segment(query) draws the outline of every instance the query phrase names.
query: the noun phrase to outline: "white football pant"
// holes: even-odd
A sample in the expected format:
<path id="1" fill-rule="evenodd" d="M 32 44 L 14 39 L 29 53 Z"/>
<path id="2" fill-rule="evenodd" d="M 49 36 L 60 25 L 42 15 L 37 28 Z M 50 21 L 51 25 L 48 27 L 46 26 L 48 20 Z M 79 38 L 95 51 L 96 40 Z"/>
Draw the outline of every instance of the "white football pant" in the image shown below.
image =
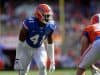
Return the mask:
<path id="1" fill-rule="evenodd" d="M 37 48 L 33 48 L 27 45 L 26 42 L 25 42 L 23 46 L 21 46 L 19 45 L 16 49 L 16 59 L 14 67 L 15 70 L 18 70 L 22 72 L 23 70 L 23 74 L 20 75 L 27 75 L 27 72 L 29 72 L 30 64 L 33 58 L 34 58 L 35 61 L 40 71 L 41 70 L 42 70 L 46 68 L 47 55 L 44 45 L 44 43 L 41 47 Z"/>
<path id="2" fill-rule="evenodd" d="M 86 67 L 91 65 L 95 63 L 96 63 L 96 61 L 100 60 L 100 40 L 96 40 L 92 45 L 91 49 L 86 52 L 85 51 L 81 59 L 79 66 L 79 68 L 86 68 Z"/>

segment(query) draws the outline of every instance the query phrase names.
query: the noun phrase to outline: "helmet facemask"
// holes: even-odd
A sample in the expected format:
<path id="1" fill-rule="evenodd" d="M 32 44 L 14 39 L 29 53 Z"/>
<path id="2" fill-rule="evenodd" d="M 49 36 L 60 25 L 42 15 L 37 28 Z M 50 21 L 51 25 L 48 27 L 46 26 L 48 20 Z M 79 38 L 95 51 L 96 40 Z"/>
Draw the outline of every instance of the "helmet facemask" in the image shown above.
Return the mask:
<path id="1" fill-rule="evenodd" d="M 46 24 L 47 23 L 52 20 L 53 20 L 53 15 L 51 14 L 45 13 L 47 14 L 43 14 L 43 19 L 41 21 Z"/>

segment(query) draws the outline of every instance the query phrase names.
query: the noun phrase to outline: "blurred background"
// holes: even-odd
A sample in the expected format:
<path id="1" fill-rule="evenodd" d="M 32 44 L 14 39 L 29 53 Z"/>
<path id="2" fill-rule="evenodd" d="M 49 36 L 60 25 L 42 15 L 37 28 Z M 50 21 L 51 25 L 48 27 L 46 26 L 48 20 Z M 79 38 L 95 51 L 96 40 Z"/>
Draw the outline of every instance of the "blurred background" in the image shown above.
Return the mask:
<path id="1" fill-rule="evenodd" d="M 16 45 L 18 41 L 18 37 L 19 31 L 22 25 L 22 21 L 26 18 L 33 15 L 34 9 L 37 5 L 41 3 L 45 3 L 49 4 L 52 8 L 54 12 L 54 18 L 56 22 L 57 26 L 57 28 L 53 37 L 55 45 L 55 54 L 56 68 L 60 69 L 65 68 L 75 68 L 77 63 L 78 63 L 80 52 L 80 39 L 82 32 L 83 28 L 89 24 L 89 21 L 92 15 L 100 12 L 100 0 L 0 0 L 0 70 L 13 70 L 13 68 L 15 57 L 15 51 Z M 35 69 L 37 68 L 33 58 L 33 60 L 31 65 L 31 69 Z M 47 65 L 49 66 L 49 61 L 48 59 Z"/>

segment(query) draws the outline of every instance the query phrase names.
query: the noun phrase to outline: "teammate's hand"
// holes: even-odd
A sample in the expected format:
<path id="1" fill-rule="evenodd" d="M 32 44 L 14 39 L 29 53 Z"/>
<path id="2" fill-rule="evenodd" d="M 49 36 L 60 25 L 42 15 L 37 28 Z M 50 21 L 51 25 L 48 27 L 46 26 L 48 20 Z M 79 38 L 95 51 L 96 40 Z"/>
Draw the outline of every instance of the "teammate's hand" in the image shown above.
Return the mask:
<path id="1" fill-rule="evenodd" d="M 54 72 L 55 70 L 55 64 L 50 64 L 49 72 Z"/>

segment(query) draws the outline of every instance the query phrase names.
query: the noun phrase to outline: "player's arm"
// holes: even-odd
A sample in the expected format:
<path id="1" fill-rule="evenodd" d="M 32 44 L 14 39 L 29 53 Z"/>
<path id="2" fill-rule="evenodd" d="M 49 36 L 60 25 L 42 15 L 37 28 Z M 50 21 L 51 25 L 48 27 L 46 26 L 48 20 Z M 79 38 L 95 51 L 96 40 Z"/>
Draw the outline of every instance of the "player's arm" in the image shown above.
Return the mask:
<path id="1" fill-rule="evenodd" d="M 55 65 L 54 52 L 54 45 L 52 37 L 53 33 L 52 31 L 48 36 L 47 41 L 48 41 L 47 48 L 47 53 L 50 59 L 50 63 L 51 61 L 50 65 L 49 72 L 51 72 L 55 71 Z"/>
<path id="2" fill-rule="evenodd" d="M 24 43 L 25 40 L 28 34 L 28 30 L 23 26 L 20 31 L 19 34 L 18 41 L 16 49 L 16 58 L 15 62 L 14 69 L 18 71 L 22 68 L 20 64 L 19 65 L 20 59 L 20 53 L 19 52 L 21 51 L 18 51 L 24 48 L 21 48 L 25 46 Z"/>
<path id="3" fill-rule="evenodd" d="M 48 44 L 52 44 L 53 43 L 53 39 L 52 38 L 53 32 L 52 32 L 48 35 L 47 42 L 48 40 Z"/>
<path id="4" fill-rule="evenodd" d="M 51 61 L 51 63 L 55 64 L 54 57 L 54 45 L 52 37 L 53 33 L 52 31 L 48 36 L 47 41 L 48 42 L 47 45 L 47 53 Z"/>
<path id="5" fill-rule="evenodd" d="M 81 56 L 89 46 L 89 41 L 87 37 L 88 36 L 83 35 L 81 38 Z"/>
<path id="6" fill-rule="evenodd" d="M 16 49 L 19 49 L 19 46 L 23 46 L 24 44 L 24 42 L 28 34 L 28 30 L 23 26 L 20 31 L 19 36 L 18 45 Z"/>
<path id="7" fill-rule="evenodd" d="M 21 30 L 20 29 L 19 37 L 19 41 L 24 42 L 28 34 L 28 30 L 23 26 Z"/>

